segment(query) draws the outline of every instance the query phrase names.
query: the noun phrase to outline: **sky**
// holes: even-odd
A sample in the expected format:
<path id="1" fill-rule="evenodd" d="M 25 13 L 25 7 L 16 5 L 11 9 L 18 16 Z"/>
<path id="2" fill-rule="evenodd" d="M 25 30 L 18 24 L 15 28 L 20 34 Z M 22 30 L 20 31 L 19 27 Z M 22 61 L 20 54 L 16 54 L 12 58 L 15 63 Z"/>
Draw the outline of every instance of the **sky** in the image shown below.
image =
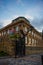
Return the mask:
<path id="1" fill-rule="evenodd" d="M 1 28 L 7 25 L 12 22 L 12 20 L 20 16 L 22 16 L 28 19 L 33 26 L 40 32 L 42 31 L 43 27 L 43 0 L 0 0 L 0 28 Z"/>

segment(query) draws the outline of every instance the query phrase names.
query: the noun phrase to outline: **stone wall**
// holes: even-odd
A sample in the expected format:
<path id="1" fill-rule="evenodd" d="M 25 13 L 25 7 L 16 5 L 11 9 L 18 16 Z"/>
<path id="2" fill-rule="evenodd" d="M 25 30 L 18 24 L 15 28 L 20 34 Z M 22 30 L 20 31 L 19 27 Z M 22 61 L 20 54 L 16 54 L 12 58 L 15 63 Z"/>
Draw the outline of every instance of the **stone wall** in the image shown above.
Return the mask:
<path id="1" fill-rule="evenodd" d="M 34 47 L 26 46 L 26 55 L 31 54 L 39 54 L 43 53 L 43 47 Z"/>

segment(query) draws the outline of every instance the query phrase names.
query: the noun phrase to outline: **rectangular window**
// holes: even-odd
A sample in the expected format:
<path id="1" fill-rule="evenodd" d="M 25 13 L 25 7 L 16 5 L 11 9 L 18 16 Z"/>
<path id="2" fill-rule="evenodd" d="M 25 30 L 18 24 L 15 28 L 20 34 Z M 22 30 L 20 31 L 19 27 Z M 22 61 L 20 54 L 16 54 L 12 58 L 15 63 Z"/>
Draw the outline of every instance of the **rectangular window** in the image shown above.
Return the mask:
<path id="1" fill-rule="evenodd" d="M 32 39 L 32 47 L 34 44 L 34 39 Z"/>
<path id="2" fill-rule="evenodd" d="M 6 33 L 6 31 L 4 31 L 4 36 Z"/>
<path id="3" fill-rule="evenodd" d="M 31 31 L 28 32 L 31 33 Z"/>
<path id="4" fill-rule="evenodd" d="M 3 33 L 2 31 L 2 35 L 3 37 Z"/>
<path id="5" fill-rule="evenodd" d="M 9 35 L 9 30 L 7 32 Z"/>
<path id="6" fill-rule="evenodd" d="M 35 47 L 37 42 L 35 39 Z"/>
<path id="7" fill-rule="evenodd" d="M 19 29 L 17 25 L 16 29 L 17 33 Z"/>
<path id="8" fill-rule="evenodd" d="M 27 31 L 27 27 L 26 26 L 24 30 L 25 30 L 26 33 Z"/>
<path id="9" fill-rule="evenodd" d="M 27 44 L 27 35 L 25 38 L 25 44 Z"/>
<path id="10" fill-rule="evenodd" d="M 0 37 L 0 42 L 2 42 L 2 39 Z"/>
<path id="11" fill-rule="evenodd" d="M 31 45 L 31 38 L 29 38 L 29 45 Z"/>
<path id="12" fill-rule="evenodd" d="M 34 34 L 32 30 L 32 36 Z"/>
<path id="13" fill-rule="evenodd" d="M 0 35 L 1 37 L 1 32 Z"/>

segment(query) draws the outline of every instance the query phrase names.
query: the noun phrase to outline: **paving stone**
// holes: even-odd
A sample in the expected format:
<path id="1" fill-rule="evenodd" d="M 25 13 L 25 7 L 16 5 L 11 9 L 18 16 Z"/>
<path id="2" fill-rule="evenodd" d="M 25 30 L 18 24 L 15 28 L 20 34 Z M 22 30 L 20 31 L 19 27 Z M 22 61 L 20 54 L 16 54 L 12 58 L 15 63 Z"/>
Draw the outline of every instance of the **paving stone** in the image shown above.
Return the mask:
<path id="1" fill-rule="evenodd" d="M 22 58 L 8 58 L 0 59 L 0 65 L 41 65 L 42 64 L 41 61 L 41 56 L 39 55 L 29 55 L 31 56 L 27 56 Z"/>

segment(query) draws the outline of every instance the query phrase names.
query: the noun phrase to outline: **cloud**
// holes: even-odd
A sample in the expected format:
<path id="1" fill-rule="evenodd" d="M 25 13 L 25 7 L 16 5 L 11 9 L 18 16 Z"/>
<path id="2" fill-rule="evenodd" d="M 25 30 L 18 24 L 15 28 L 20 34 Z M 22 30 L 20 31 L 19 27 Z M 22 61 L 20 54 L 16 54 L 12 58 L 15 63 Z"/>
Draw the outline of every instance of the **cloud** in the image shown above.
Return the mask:
<path id="1" fill-rule="evenodd" d="M 37 30 L 41 32 L 43 28 L 43 18 L 34 18 L 32 22 L 31 20 L 31 23 Z"/>
<path id="2" fill-rule="evenodd" d="M 23 6 L 24 6 L 24 4 L 22 0 L 16 0 L 18 5 L 19 4 Z"/>
<path id="3" fill-rule="evenodd" d="M 11 23 L 11 20 L 1 20 L 0 24 L 0 28 L 1 28 Z"/>
<path id="4" fill-rule="evenodd" d="M 16 15 L 11 18 L 14 19 L 18 17 L 24 17 L 31 21 L 34 19 L 32 16 L 25 14 L 23 15 Z"/>
<path id="5" fill-rule="evenodd" d="M 16 16 L 12 16 L 12 18 L 6 19 L 1 19 L 0 22 L 0 28 L 1 28 L 11 23 L 13 19 L 15 19 L 20 15 L 14 15 Z"/>
<path id="6" fill-rule="evenodd" d="M 0 28 L 4 27 L 3 26 L 3 23 L 1 21 L 0 23 Z"/>
<path id="7" fill-rule="evenodd" d="M 32 6 L 26 6 L 29 7 L 25 10 L 25 14 L 27 14 L 34 17 L 36 16 L 37 17 L 42 17 L 43 15 L 43 3 L 42 5 L 43 2 L 39 2 L 36 4 L 31 5 L 33 4 L 30 5 Z"/>
<path id="8" fill-rule="evenodd" d="M 29 20 L 33 20 L 33 17 L 28 15 L 15 15 L 14 17 L 13 15 L 11 19 L 8 19 L 0 20 L 0 26 L 3 27 L 7 25 L 12 22 L 12 20 L 17 18 L 18 17 L 24 17 L 28 19 Z"/>
<path id="9" fill-rule="evenodd" d="M 17 3 L 21 3 L 23 1 L 21 0 L 17 0 Z"/>
<path id="10" fill-rule="evenodd" d="M 28 19 L 33 26 L 40 32 L 42 31 L 43 27 L 43 18 L 39 18 L 30 16 L 25 14 L 26 15 L 16 15 L 14 16 L 10 19 L 1 20 L 0 25 L 0 27 L 3 27 L 11 23 L 13 19 L 17 18 L 18 17 L 23 16 Z"/>
<path id="11" fill-rule="evenodd" d="M 32 16 L 28 15 L 24 15 L 28 20 L 32 21 L 34 18 Z"/>
<path id="12" fill-rule="evenodd" d="M 3 26 L 5 26 L 9 24 L 10 22 L 11 24 L 11 20 L 4 20 L 3 22 Z"/>

